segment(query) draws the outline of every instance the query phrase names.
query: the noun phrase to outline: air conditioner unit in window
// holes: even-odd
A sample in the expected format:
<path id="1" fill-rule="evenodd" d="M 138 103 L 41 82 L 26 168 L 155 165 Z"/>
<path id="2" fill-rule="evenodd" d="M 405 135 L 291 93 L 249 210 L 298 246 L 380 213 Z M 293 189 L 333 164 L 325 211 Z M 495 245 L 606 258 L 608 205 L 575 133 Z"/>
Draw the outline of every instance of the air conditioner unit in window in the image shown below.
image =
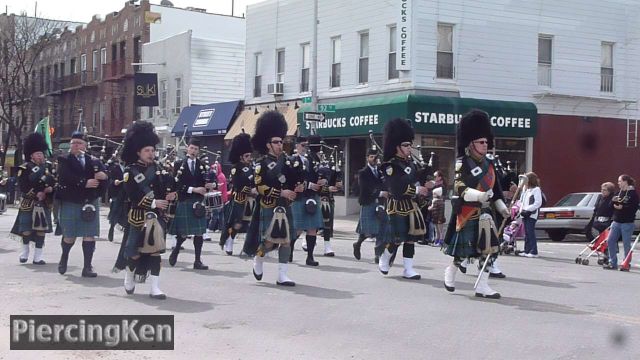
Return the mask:
<path id="1" fill-rule="evenodd" d="M 267 92 L 272 95 L 283 95 L 284 91 L 284 83 L 280 82 L 276 83 L 267 85 Z"/>

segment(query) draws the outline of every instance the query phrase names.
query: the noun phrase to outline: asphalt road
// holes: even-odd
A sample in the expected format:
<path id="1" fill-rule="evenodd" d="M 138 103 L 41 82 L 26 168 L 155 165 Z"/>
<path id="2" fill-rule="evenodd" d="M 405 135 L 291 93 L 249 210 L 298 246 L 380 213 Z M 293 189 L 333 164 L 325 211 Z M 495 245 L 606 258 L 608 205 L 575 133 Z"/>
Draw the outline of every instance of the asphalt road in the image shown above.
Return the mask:
<path id="1" fill-rule="evenodd" d="M 319 268 L 304 266 L 299 244 L 288 274 L 298 285 L 293 288 L 276 287 L 277 263 L 274 255 L 265 266 L 264 280 L 258 283 L 251 274 L 252 263 L 249 259 L 223 255 L 217 244 L 217 233 L 213 242 L 205 243 L 203 261 L 210 266 L 209 272 L 191 270 L 193 258 L 192 244 L 187 244 L 174 269 L 164 259 L 160 285 L 169 297 L 164 302 L 148 298 L 148 284 L 137 285 L 135 295 L 127 296 L 122 287 L 123 274 L 110 274 L 122 234 L 116 231 L 116 243 L 99 241 L 93 263 L 100 277 L 93 279 L 81 278 L 82 254 L 79 244 L 72 249 L 67 275 L 57 274 L 56 264 L 60 254 L 59 237 L 48 236 L 45 248 L 46 266 L 18 263 L 18 242 L 7 237 L 17 211 L 12 209 L 0 217 L 0 261 L 1 285 L 0 358 L 11 358 L 156 359 L 160 358 L 225 359 L 589 359 L 636 359 L 640 353 L 640 312 L 637 300 L 640 288 L 640 263 L 636 260 L 630 273 L 603 270 L 592 261 L 590 266 L 576 265 L 573 260 L 586 243 L 565 242 L 561 243 L 543 242 L 539 245 L 541 258 L 532 259 L 510 256 L 500 257 L 500 266 L 508 278 L 489 282 L 504 297 L 498 301 L 474 298 L 473 285 L 477 271 L 471 268 L 468 275 L 458 274 L 456 293 L 447 293 L 443 287 L 443 271 L 450 259 L 434 247 L 418 246 L 415 255 L 416 269 L 423 275 L 420 281 L 402 280 L 400 260 L 387 276 L 381 276 L 373 262 L 373 243 L 363 244 L 363 259 L 357 262 L 352 255 L 355 224 L 351 218 L 336 220 L 337 235 L 332 245 L 338 256 L 329 259 L 318 254 Z M 175 314 L 175 351 L 9 351 L 9 318 L 10 314 Z M 240 251 L 241 242 L 236 242 L 235 251 Z M 103 225 L 102 232 L 105 238 L 107 228 Z"/>

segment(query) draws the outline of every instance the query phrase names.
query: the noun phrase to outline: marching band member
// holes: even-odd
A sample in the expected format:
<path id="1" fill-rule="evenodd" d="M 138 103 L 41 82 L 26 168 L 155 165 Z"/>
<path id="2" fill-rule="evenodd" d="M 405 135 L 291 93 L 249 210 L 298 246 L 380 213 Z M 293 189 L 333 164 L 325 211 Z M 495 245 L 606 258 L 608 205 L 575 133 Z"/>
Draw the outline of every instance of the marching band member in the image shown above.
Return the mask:
<path id="1" fill-rule="evenodd" d="M 69 253 L 77 237 L 82 237 L 82 246 L 84 258 L 84 264 L 82 272 L 82 277 L 96 277 L 97 273 L 93 272 L 92 261 L 95 245 L 95 237 L 99 236 L 100 231 L 99 216 L 99 198 L 104 191 L 108 177 L 102 163 L 96 158 L 86 154 L 86 143 L 83 133 L 74 131 L 70 143 L 70 152 L 68 157 L 58 157 L 58 189 L 56 195 L 60 200 L 59 223 L 62 229 L 62 254 L 58 266 L 58 271 L 61 275 L 66 273 Z"/>
<path id="2" fill-rule="evenodd" d="M 115 161 L 111 162 L 107 168 L 108 170 L 109 181 L 108 190 L 108 197 L 110 204 L 108 219 L 110 226 L 108 234 L 108 240 L 113 243 L 114 232 L 115 226 L 119 224 L 124 227 L 126 223 L 126 210 L 123 205 L 125 205 L 125 198 L 122 184 L 123 182 L 124 167 L 117 158 Z"/>
<path id="3" fill-rule="evenodd" d="M 203 244 L 203 235 L 206 230 L 206 210 L 202 203 L 207 190 L 215 188 L 215 183 L 206 183 L 207 169 L 198 158 L 198 154 L 200 147 L 200 141 L 194 138 L 190 140 L 187 150 L 187 157 L 176 163 L 175 170 L 176 176 L 175 180 L 178 192 L 178 197 L 175 218 L 170 222 L 169 233 L 177 236 L 177 243 L 169 258 L 169 265 L 175 266 L 182 244 L 188 236 L 193 236 L 193 240 L 195 252 L 195 261 L 192 267 L 197 270 L 207 270 L 208 266 L 204 265 L 201 260 L 201 255 Z"/>
<path id="4" fill-rule="evenodd" d="M 337 165 L 338 162 L 336 158 L 335 160 L 330 162 L 326 161 L 321 162 L 318 169 L 319 177 L 319 181 L 327 180 L 321 185 L 320 194 L 322 215 L 324 224 L 322 232 L 324 241 L 324 256 L 331 257 L 335 256 L 335 254 L 331 247 L 330 240 L 333 235 L 333 230 L 335 210 L 335 204 L 334 193 L 338 192 L 342 187 L 341 174 L 340 170 Z"/>
<path id="5" fill-rule="evenodd" d="M 126 240 L 125 257 L 127 261 L 127 267 L 125 272 L 124 287 L 127 294 L 133 294 L 135 287 L 135 282 L 144 283 L 148 277 L 151 283 L 150 298 L 164 300 L 167 296 L 159 289 L 159 277 L 161 265 L 161 254 L 165 252 L 165 233 L 169 200 L 175 199 L 176 193 L 167 193 L 166 185 L 163 180 L 163 173 L 166 172 L 160 164 L 154 161 L 155 153 L 155 147 L 159 141 L 152 124 L 144 121 L 138 121 L 130 126 L 125 136 L 122 154 L 122 158 L 127 165 L 123 178 L 125 190 L 131 204 L 128 213 L 129 232 Z"/>
<path id="6" fill-rule="evenodd" d="M 386 124 L 384 130 L 384 145 L 382 170 L 385 175 L 385 185 L 390 194 L 387 205 L 387 213 L 389 217 L 388 243 L 379 260 L 379 269 L 385 276 L 390 268 L 390 262 L 392 255 L 400 244 L 403 244 L 403 263 L 404 267 L 403 278 L 415 280 L 422 278 L 413 268 L 413 258 L 415 251 L 415 242 L 423 238 L 426 232 L 426 225 L 415 199 L 417 195 L 427 196 L 428 190 L 425 186 L 418 185 L 417 168 L 411 158 L 411 154 L 414 136 L 414 131 L 407 120 L 401 119 L 394 119 Z"/>
<path id="7" fill-rule="evenodd" d="M 24 142 L 23 150 L 25 161 L 19 168 L 18 175 L 18 184 L 22 193 L 22 198 L 17 216 L 11 233 L 22 237 L 22 252 L 19 257 L 20 264 L 28 261 L 30 246 L 30 242 L 35 242 L 33 264 L 40 265 L 46 264 L 42 257 L 45 237 L 45 233 L 52 232 L 51 212 L 53 189 L 55 181 L 51 171 L 53 166 L 45 160 L 45 152 L 49 149 L 43 136 L 37 132 L 27 136 Z"/>
<path id="8" fill-rule="evenodd" d="M 228 217 L 225 225 L 220 237 L 220 245 L 228 255 L 233 255 L 233 244 L 235 237 L 238 233 L 245 232 L 252 215 L 255 205 L 255 198 L 257 194 L 254 182 L 254 169 L 252 163 L 252 154 L 251 137 L 247 134 L 243 132 L 235 137 L 232 142 L 229 154 L 229 160 L 233 165 L 231 170 L 232 198 L 229 204 Z"/>
<path id="9" fill-rule="evenodd" d="M 445 254 L 453 256 L 453 262 L 445 269 L 445 289 L 450 292 L 455 291 L 455 277 L 459 264 L 466 258 L 480 258 L 478 266 L 482 267 L 485 262 L 490 267 L 496 259 L 500 244 L 491 205 L 505 217 L 509 217 L 509 212 L 503 200 L 503 194 L 492 157 L 488 152 L 494 145 L 494 137 L 487 112 L 477 110 L 472 110 L 462 117 L 457 130 L 458 156 L 455 169 L 454 195 L 452 199 L 453 211 L 445 237 Z M 476 290 L 476 296 L 496 299 L 500 298 L 500 294 L 489 287 L 487 274 L 481 271 Z"/>

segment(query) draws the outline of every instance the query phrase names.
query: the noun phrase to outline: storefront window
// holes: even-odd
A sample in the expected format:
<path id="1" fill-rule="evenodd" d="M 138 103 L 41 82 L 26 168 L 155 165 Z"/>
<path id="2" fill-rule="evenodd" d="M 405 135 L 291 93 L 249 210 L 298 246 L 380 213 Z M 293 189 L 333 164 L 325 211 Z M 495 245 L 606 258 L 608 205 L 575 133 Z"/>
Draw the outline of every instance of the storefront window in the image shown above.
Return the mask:
<path id="1" fill-rule="evenodd" d="M 526 172 L 526 139 L 520 139 L 498 138 L 495 142 L 496 153 L 506 170 L 507 165 L 507 161 L 509 161 L 513 170 L 518 174 Z"/>
<path id="2" fill-rule="evenodd" d="M 432 137 L 422 136 L 421 146 L 422 144 L 422 155 L 425 162 L 428 166 L 429 161 L 432 160 L 432 168 L 433 172 L 439 170 L 443 172 L 445 179 L 446 188 L 449 190 L 453 188 L 453 183 L 455 168 L 455 161 L 456 157 L 455 148 L 455 136 L 442 136 Z"/>
<path id="3" fill-rule="evenodd" d="M 346 153 L 345 149 L 346 139 L 323 139 L 326 145 L 332 148 L 337 146 L 337 149 L 335 151 L 329 148 L 324 148 L 323 151 L 325 158 L 337 167 L 339 167 L 342 173 L 342 178 L 340 179 L 344 186 L 348 186 L 344 178 L 346 169 Z M 344 196 L 345 194 L 344 188 L 339 191 L 333 195 Z M 351 173 L 351 169 L 349 169 L 349 173 Z"/>

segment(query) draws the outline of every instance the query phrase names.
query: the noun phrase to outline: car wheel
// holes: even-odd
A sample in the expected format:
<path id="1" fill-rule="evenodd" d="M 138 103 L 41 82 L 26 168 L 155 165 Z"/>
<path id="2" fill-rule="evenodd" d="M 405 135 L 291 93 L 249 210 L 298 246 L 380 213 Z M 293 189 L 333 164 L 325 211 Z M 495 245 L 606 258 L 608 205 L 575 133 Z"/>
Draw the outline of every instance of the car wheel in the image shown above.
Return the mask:
<path id="1" fill-rule="evenodd" d="M 547 230 L 547 233 L 549 237 L 552 241 L 558 242 L 564 240 L 567 234 L 565 230 Z"/>

